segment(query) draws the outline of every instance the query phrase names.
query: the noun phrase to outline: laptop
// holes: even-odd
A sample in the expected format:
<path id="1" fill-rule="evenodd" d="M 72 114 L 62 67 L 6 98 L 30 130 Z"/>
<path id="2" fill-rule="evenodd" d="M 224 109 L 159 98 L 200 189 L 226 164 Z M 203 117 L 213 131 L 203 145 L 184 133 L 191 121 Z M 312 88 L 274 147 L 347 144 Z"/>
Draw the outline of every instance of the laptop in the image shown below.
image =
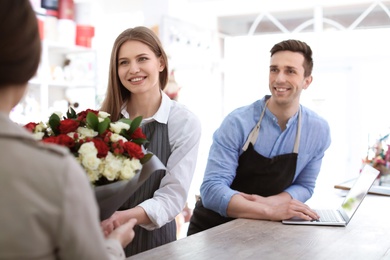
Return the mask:
<path id="1" fill-rule="evenodd" d="M 357 210 L 363 200 L 369 191 L 372 185 L 379 174 L 379 171 L 371 166 L 366 164 L 359 175 L 356 181 L 350 189 L 341 205 L 338 209 L 329 209 L 315 210 L 321 217 L 317 220 L 313 220 L 309 221 L 301 219 L 296 217 L 286 220 L 281 221 L 284 224 L 307 225 L 344 226 L 348 226 L 347 225 Z"/>

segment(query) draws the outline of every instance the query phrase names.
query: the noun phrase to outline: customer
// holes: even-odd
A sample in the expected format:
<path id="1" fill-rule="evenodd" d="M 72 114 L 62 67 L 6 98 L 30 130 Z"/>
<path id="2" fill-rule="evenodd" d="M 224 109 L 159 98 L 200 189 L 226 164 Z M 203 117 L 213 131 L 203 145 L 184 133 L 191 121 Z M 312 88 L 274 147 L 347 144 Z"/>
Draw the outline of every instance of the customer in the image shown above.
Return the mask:
<path id="1" fill-rule="evenodd" d="M 41 46 L 36 17 L 29 0 L 14 0 L 10 1 L 0 1 L 0 111 L 0 246 L 0 259 L 124 259 L 123 247 L 131 241 L 134 235 L 133 228 L 137 220 L 132 219 L 112 232 L 106 240 L 99 224 L 98 208 L 86 174 L 74 158 L 65 148 L 36 142 L 30 133 L 10 120 L 9 114 L 22 98 L 27 88 L 28 80 L 33 77 L 36 72 L 40 60 Z"/>
<path id="2" fill-rule="evenodd" d="M 236 109 L 225 118 L 220 127 L 214 134 L 203 182 L 200 189 L 201 199 L 197 202 L 189 226 L 188 235 L 190 235 L 236 218 L 247 218 L 279 221 L 293 217 L 298 217 L 308 220 L 317 219 L 319 215 L 304 204 L 312 195 L 325 151 L 330 145 L 330 130 L 327 122 L 312 111 L 301 105 L 299 101 L 302 90 L 307 89 L 312 81 L 312 70 L 313 64 L 311 48 L 305 43 L 297 40 L 288 40 L 275 44 L 271 50 L 271 54 L 269 78 L 269 88 L 272 95 L 268 95 L 248 106 Z"/>
<path id="3" fill-rule="evenodd" d="M 145 27 L 135 27 L 123 31 L 116 39 L 112 49 L 110 65 L 108 86 L 105 99 L 100 110 L 110 113 L 114 121 L 122 117 L 133 119 L 139 116 L 144 117 L 141 126 L 149 141 L 147 149 L 156 155 L 166 167 L 166 170 L 155 171 L 147 181 L 130 197 L 125 205 L 110 218 L 101 223 L 105 231 L 110 232 L 115 225 L 114 220 L 121 224 L 131 218 L 136 218 L 139 225 L 134 228 L 136 234 L 134 240 L 125 250 L 127 257 L 141 252 L 176 240 L 176 230 L 175 217 L 184 209 L 196 164 L 201 133 L 201 128 L 199 119 L 183 105 L 170 99 L 163 91 L 168 81 L 168 59 L 157 36 L 149 29 Z"/>

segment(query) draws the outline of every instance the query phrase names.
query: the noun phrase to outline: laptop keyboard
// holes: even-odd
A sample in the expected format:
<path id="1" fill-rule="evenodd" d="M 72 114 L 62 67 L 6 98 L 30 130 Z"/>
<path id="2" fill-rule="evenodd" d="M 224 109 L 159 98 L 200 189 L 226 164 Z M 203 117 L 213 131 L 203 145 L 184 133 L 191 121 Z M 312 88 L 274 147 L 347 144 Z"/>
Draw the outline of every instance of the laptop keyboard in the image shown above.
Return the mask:
<path id="1" fill-rule="evenodd" d="M 320 215 L 320 219 L 316 220 L 314 220 L 312 221 L 319 222 L 339 222 L 339 220 L 334 210 L 316 210 L 317 214 Z"/>

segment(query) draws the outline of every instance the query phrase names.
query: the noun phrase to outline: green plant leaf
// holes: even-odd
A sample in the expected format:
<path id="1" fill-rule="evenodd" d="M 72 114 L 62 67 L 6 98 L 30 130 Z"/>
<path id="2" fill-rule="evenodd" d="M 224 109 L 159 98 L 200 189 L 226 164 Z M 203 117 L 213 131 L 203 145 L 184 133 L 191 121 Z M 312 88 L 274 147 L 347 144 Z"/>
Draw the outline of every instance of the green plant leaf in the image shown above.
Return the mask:
<path id="1" fill-rule="evenodd" d="M 99 134 L 102 134 L 103 133 L 108 129 L 111 122 L 112 121 L 108 118 L 105 118 L 103 121 L 98 123 L 98 130 Z"/>
<path id="2" fill-rule="evenodd" d="M 91 112 L 88 112 L 87 116 L 86 117 L 86 121 L 88 126 L 95 131 L 99 131 L 98 130 L 99 121 L 97 115 Z"/>
<path id="3" fill-rule="evenodd" d="M 140 158 L 140 163 L 143 164 L 144 164 L 150 160 L 150 158 L 154 155 L 151 153 L 146 153 L 144 157 L 141 159 Z"/>
<path id="4" fill-rule="evenodd" d="M 53 113 L 50 117 L 48 123 L 54 134 L 57 135 L 59 134 L 59 130 L 58 128 L 60 124 L 60 118 L 57 114 Z"/>
<path id="5" fill-rule="evenodd" d="M 136 139 L 130 140 L 133 142 L 140 145 L 145 145 L 146 143 L 150 143 L 149 142 L 147 139 L 141 138 Z"/>
<path id="6" fill-rule="evenodd" d="M 130 137 L 128 131 L 124 129 L 123 128 L 119 134 L 124 137 L 128 140 L 130 140 Z"/>
<path id="7" fill-rule="evenodd" d="M 122 122 L 128 124 L 130 127 L 132 122 L 131 120 L 126 118 L 123 118 L 117 121 Z"/>
<path id="8" fill-rule="evenodd" d="M 72 107 L 69 107 L 68 111 L 67 112 L 67 118 L 72 119 L 76 119 L 77 117 L 77 115 L 75 111 Z"/>
<path id="9" fill-rule="evenodd" d="M 139 117 L 134 118 L 131 123 L 129 131 L 130 135 L 132 135 L 132 134 L 140 125 L 142 121 L 142 116 L 137 116 Z"/>

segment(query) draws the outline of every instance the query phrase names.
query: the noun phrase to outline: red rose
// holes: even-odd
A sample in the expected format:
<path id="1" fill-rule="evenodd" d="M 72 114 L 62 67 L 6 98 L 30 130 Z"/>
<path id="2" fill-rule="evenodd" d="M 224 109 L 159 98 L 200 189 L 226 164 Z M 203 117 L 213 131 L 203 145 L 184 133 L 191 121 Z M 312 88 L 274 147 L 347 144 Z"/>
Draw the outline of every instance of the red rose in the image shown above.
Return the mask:
<path id="1" fill-rule="evenodd" d="M 125 150 L 129 155 L 132 158 L 140 159 L 144 157 L 144 154 L 140 145 L 136 144 L 132 142 L 125 142 L 123 145 L 123 147 Z"/>
<path id="2" fill-rule="evenodd" d="M 61 134 L 57 136 L 51 136 L 43 139 L 42 141 L 46 143 L 52 143 L 56 144 L 70 148 L 74 147 L 75 146 L 75 142 L 72 138 L 65 134 Z"/>
<path id="3" fill-rule="evenodd" d="M 76 121 L 72 119 L 65 119 L 61 121 L 60 120 L 59 130 L 61 134 L 65 134 L 76 131 L 76 130 L 79 126 L 79 123 Z"/>
<path id="4" fill-rule="evenodd" d="M 42 141 L 46 143 L 52 143 L 56 144 L 70 148 L 74 147 L 75 146 L 75 142 L 72 138 L 65 134 L 61 134 L 57 136 L 51 136 L 43 139 Z"/>
<path id="5" fill-rule="evenodd" d="M 65 134 L 61 134 L 57 136 L 58 144 L 64 146 L 69 147 L 67 148 L 71 148 L 75 146 L 75 142 L 74 139 Z"/>
<path id="6" fill-rule="evenodd" d="M 141 128 L 137 128 L 133 133 L 131 137 L 131 139 L 146 139 L 146 137 L 144 133 L 143 133 Z"/>
<path id="7" fill-rule="evenodd" d="M 93 139 L 92 142 L 93 142 L 95 146 L 98 151 L 97 157 L 99 158 L 103 158 L 107 156 L 109 149 L 108 145 L 103 141 L 99 139 Z"/>
<path id="8" fill-rule="evenodd" d="M 58 144 L 58 141 L 56 136 L 50 136 L 41 140 L 44 142 L 47 143 L 53 143 Z"/>
<path id="9" fill-rule="evenodd" d="M 85 121 L 87 114 L 90 112 L 95 113 L 93 114 L 98 115 L 99 111 L 90 109 L 87 109 L 87 110 L 80 112 L 77 114 L 78 118 L 77 116 L 77 120 L 81 122 L 81 121 Z"/>
<path id="10" fill-rule="evenodd" d="M 31 122 L 27 124 L 23 127 L 26 129 L 31 132 L 32 132 L 36 129 L 34 128 L 39 124 L 37 123 Z"/>

